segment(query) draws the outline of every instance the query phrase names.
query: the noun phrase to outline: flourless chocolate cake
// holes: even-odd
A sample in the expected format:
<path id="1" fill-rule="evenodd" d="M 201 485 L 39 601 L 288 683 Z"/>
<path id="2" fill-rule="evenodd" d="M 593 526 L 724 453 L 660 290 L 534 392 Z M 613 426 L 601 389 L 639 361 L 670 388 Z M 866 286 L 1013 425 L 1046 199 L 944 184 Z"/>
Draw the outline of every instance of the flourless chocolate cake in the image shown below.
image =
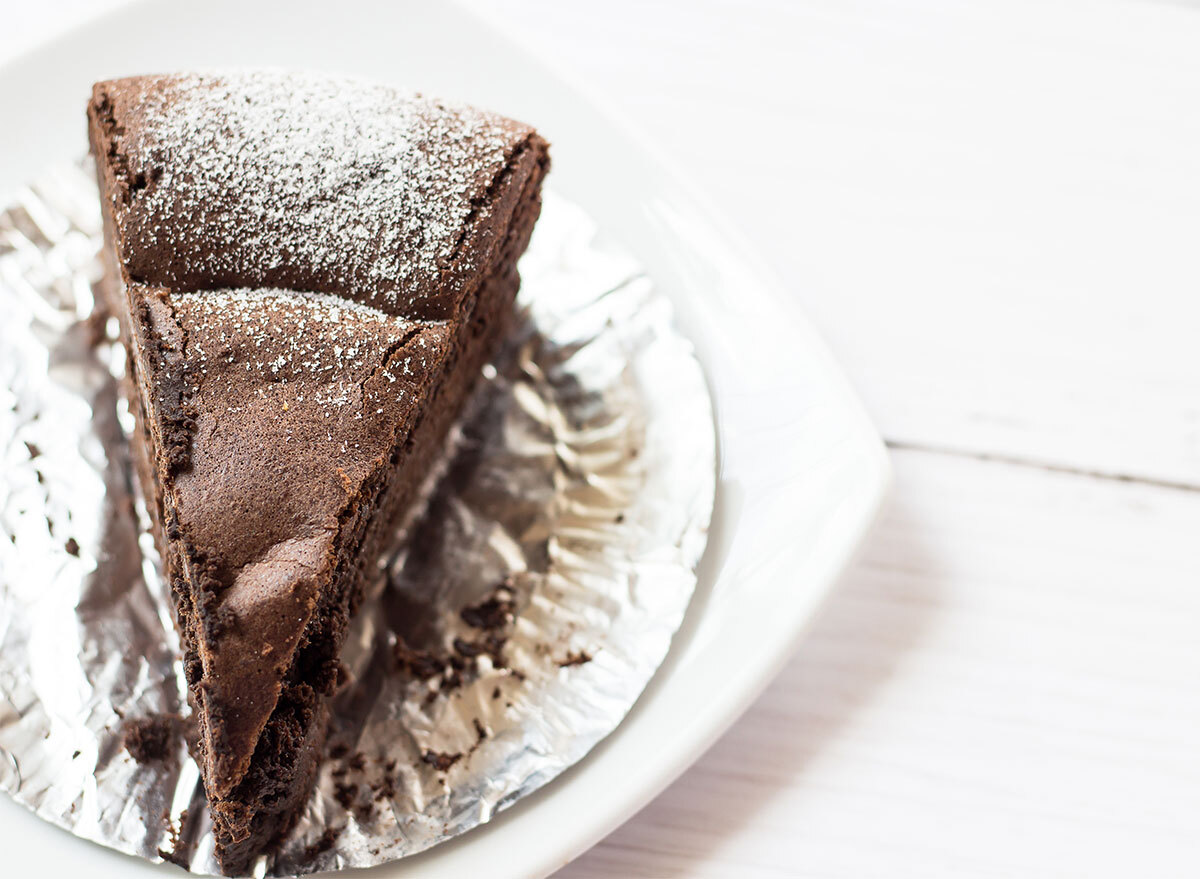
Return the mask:
<path id="1" fill-rule="evenodd" d="M 102 194 L 108 259 L 107 293 L 128 353 L 127 391 L 139 425 L 132 444 L 181 633 L 190 702 L 199 727 L 198 754 L 223 870 L 239 874 L 288 830 L 312 790 L 349 619 L 398 519 L 408 509 L 462 404 L 505 331 L 519 282 L 516 266 L 540 210 L 540 185 L 548 167 L 546 143 L 529 127 L 502 117 L 368 83 L 311 74 L 242 72 L 135 77 L 96 84 L 88 109 L 90 138 Z"/>

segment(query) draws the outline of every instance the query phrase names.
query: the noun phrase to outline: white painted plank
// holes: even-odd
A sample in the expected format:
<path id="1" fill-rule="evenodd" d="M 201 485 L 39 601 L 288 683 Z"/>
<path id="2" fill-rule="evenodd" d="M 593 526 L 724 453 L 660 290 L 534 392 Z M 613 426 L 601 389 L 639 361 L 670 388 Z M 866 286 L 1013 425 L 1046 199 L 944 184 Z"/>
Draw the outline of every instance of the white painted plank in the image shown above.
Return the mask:
<path id="1" fill-rule="evenodd" d="M 758 242 L 841 356 L 888 438 L 910 443 L 995 453 L 1097 470 L 1200 484 L 1200 126 L 1200 4 L 1146 0 L 1008 0 L 1001 2 L 830 0 L 674 3 L 614 0 L 602 7 L 540 0 L 472 0 L 471 5 L 610 97 L 665 147 L 747 234 Z"/>
<path id="2" fill-rule="evenodd" d="M 1200 527 L 1200 495 L 924 453 L 896 454 L 897 484 L 893 503 L 864 557 L 838 590 L 793 662 L 749 713 L 687 774 L 628 824 L 558 875 L 557 879 L 616 877 L 837 877 L 845 879 L 876 877 L 1188 877 L 1200 874 L 1200 747 L 1200 589 L 1200 556 L 1193 550 Z"/>

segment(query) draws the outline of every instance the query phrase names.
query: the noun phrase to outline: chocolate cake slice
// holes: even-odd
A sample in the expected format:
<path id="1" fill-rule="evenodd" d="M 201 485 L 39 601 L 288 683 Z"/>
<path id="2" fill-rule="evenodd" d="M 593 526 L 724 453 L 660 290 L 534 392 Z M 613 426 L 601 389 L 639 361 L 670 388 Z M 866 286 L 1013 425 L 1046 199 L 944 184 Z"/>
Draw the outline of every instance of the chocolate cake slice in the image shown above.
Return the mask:
<path id="1" fill-rule="evenodd" d="M 288 830 L 312 790 L 347 626 L 389 535 L 412 500 L 472 386 L 504 333 L 519 282 L 516 266 L 540 210 L 540 185 L 548 167 L 546 144 L 531 128 L 503 117 L 363 82 L 309 74 L 240 72 L 135 77 L 96 84 L 88 109 L 90 139 L 101 189 L 107 246 L 107 295 L 128 353 L 127 392 L 138 423 L 133 453 L 154 525 L 182 642 L 189 698 L 199 729 L 198 754 L 223 869 L 239 874 Z"/>

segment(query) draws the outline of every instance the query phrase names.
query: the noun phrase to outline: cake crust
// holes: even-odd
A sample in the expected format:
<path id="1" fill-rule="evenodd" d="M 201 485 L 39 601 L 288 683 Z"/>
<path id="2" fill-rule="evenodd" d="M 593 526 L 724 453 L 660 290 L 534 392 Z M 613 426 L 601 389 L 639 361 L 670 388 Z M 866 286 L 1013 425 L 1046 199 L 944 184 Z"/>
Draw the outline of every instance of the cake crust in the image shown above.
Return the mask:
<path id="1" fill-rule="evenodd" d="M 198 753 L 223 868 L 244 873 L 255 855 L 287 830 L 312 787 L 346 628 L 388 533 L 409 504 L 477 376 L 501 339 L 519 282 L 515 266 L 536 221 L 548 159 L 545 143 L 530 127 L 490 114 L 360 82 L 306 74 L 250 73 L 133 77 L 96 84 L 87 112 L 105 216 L 108 299 L 129 353 L 127 392 L 138 420 L 133 453 L 152 514 L 184 648 L 189 697 L 200 731 Z"/>

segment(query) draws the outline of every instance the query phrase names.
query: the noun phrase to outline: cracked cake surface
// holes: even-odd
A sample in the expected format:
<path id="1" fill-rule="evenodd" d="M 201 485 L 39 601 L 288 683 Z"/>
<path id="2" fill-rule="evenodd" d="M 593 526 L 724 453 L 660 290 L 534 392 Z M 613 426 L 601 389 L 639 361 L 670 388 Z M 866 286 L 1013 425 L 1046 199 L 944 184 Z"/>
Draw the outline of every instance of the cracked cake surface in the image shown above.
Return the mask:
<path id="1" fill-rule="evenodd" d="M 238 874 L 287 830 L 312 790 L 347 625 L 389 535 L 412 500 L 481 369 L 503 337 L 519 282 L 515 266 L 536 221 L 548 159 L 545 142 L 529 127 L 503 117 L 361 81 L 304 73 L 254 71 L 135 77 L 98 83 L 88 107 L 89 131 L 104 206 L 108 307 L 118 317 L 128 357 L 126 392 L 138 421 L 132 454 L 154 523 L 181 637 L 189 696 L 199 731 L 197 751 L 223 869 Z"/>

